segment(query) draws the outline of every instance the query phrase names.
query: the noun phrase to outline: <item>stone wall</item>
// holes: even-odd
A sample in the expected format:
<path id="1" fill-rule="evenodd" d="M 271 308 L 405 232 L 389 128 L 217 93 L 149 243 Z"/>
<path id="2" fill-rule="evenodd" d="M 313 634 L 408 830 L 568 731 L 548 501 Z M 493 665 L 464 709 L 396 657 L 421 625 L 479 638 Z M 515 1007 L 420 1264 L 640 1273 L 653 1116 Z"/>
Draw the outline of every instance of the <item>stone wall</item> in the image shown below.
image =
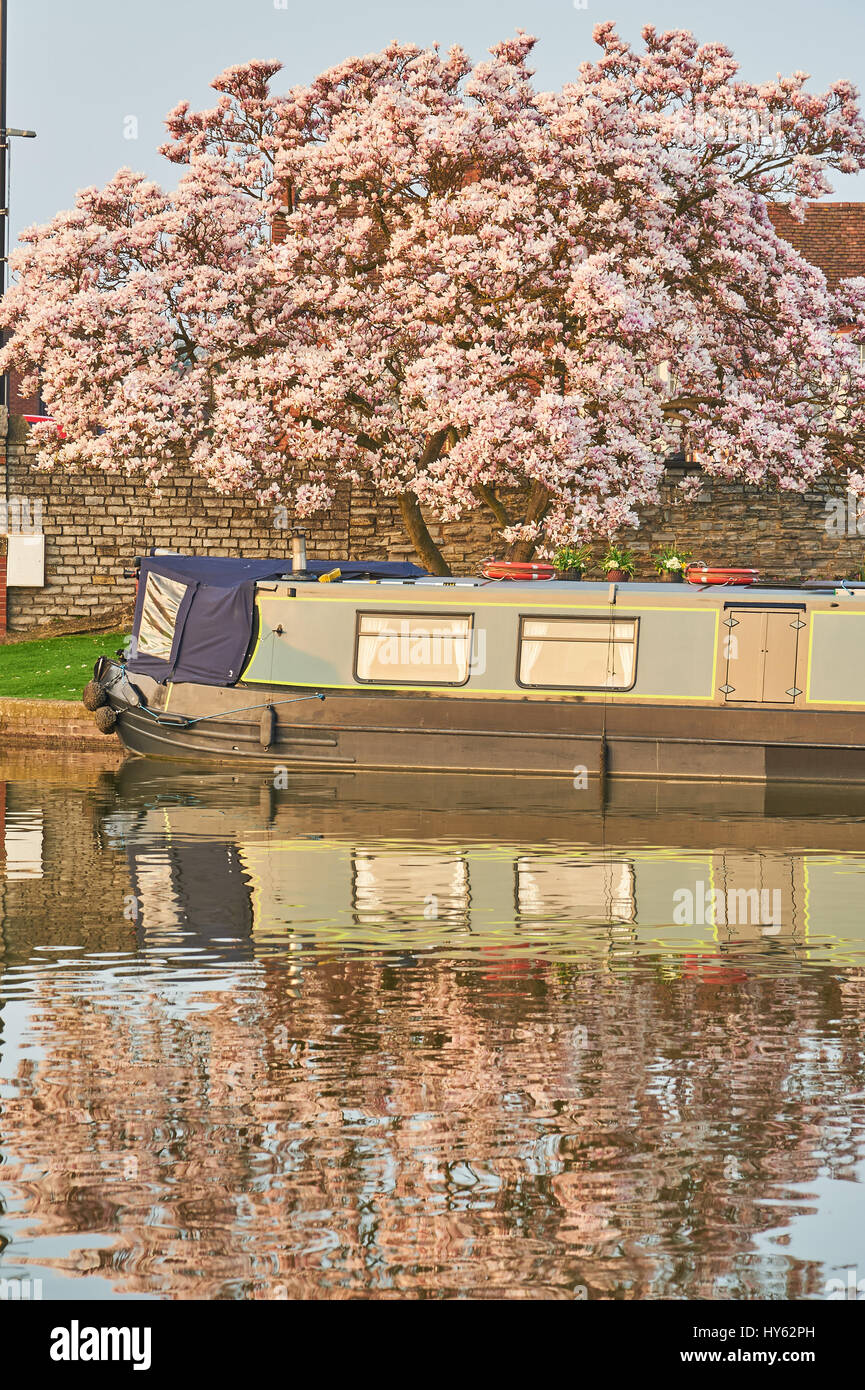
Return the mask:
<path id="1" fill-rule="evenodd" d="M 0 534 L 0 640 L 5 635 L 7 624 L 7 591 L 6 584 L 7 562 L 7 539 L 5 535 Z"/>
<path id="2" fill-rule="evenodd" d="M 764 580 L 788 584 L 811 578 L 857 578 L 865 560 L 865 508 L 857 516 L 855 504 L 837 484 L 823 483 L 812 491 L 797 494 L 766 485 L 756 486 L 707 479 L 695 501 L 684 501 L 678 485 L 686 470 L 669 468 L 661 504 L 643 510 L 640 527 L 627 541 L 638 557 L 637 576 L 653 577 L 652 554 L 671 539 L 693 553 L 695 559 L 724 566 L 752 566 L 758 568 Z"/>
<path id="3" fill-rule="evenodd" d="M 127 620 L 135 583 L 122 577 L 123 567 L 152 545 L 199 553 L 267 556 L 290 552 L 284 515 L 241 496 L 219 496 L 199 480 L 178 474 L 168 477 L 157 496 L 123 476 L 36 471 L 16 420 L 6 456 L 6 494 L 41 502 L 46 545 L 46 583 L 44 588 L 13 588 L 8 591 L 8 626 L 11 633 L 59 622 L 78 627 Z M 660 545 L 673 539 L 709 563 L 757 566 L 767 579 L 789 582 L 809 577 L 857 576 L 865 554 L 865 518 L 858 535 L 855 519 L 840 536 L 827 531 L 829 492 L 826 487 L 801 495 L 738 484 L 707 483 L 696 501 L 686 502 L 677 488 L 684 471 L 670 468 L 661 504 L 646 510 L 640 529 L 620 538 L 638 553 L 638 577 L 655 577 L 650 556 Z M 329 512 L 306 522 L 311 557 L 415 559 L 402 530 L 396 504 L 378 503 L 363 489 L 344 487 Z M 480 511 L 457 523 L 431 528 L 455 573 L 473 573 L 486 556 L 505 553 L 495 522 Z M 0 455 L 0 498 L 3 494 L 3 459 Z"/>
<path id="4" fill-rule="evenodd" d="M 83 626 L 92 621 L 124 620 L 134 596 L 135 582 L 122 576 L 137 555 L 154 546 L 202 554 L 240 554 L 256 557 L 290 554 L 290 538 L 283 509 L 258 506 L 248 497 L 217 494 L 201 480 L 179 473 L 168 476 L 157 495 L 126 477 L 91 472 L 80 474 L 38 471 L 23 443 L 9 443 L 6 456 L 7 496 L 28 499 L 31 517 L 40 513 L 46 540 L 45 588 L 11 588 L 8 592 L 8 628 L 11 633 L 61 621 Z M 345 486 L 328 512 L 306 522 L 309 557 L 417 559 L 403 531 L 396 504 L 376 505 L 371 494 Z M 497 550 L 496 524 L 473 517 L 447 527 L 447 556 L 457 572 L 471 572 L 480 560 Z M 436 540 L 444 541 L 442 528 L 432 527 Z"/>

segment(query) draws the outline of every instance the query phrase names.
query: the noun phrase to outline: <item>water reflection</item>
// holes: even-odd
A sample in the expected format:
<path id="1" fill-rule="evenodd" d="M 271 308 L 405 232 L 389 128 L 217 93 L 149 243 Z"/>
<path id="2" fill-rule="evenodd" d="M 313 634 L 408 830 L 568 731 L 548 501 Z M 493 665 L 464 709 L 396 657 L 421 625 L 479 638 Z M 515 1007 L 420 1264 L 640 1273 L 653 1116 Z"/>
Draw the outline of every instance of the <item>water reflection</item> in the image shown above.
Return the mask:
<path id="1" fill-rule="evenodd" d="M 301 776 L 279 793 L 266 781 L 130 763 L 114 775 L 85 767 L 6 768 L 0 885 L 0 1248 L 0 1277 L 41 1276 L 49 1294 L 251 1298 L 384 1296 L 823 1297 L 826 1279 L 865 1261 L 862 1214 L 865 988 L 865 931 L 859 909 L 865 864 L 865 802 L 836 791 L 611 784 L 603 813 L 594 794 L 516 779 Z M 6 830 L 39 824 L 39 876 L 21 871 Z"/>

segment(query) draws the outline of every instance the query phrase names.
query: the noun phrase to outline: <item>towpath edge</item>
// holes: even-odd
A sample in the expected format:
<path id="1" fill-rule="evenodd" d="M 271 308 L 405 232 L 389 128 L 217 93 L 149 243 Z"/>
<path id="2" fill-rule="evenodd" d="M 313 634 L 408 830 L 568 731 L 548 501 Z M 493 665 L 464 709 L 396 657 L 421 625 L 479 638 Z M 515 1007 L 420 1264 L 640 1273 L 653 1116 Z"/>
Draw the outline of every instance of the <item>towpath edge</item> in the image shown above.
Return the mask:
<path id="1" fill-rule="evenodd" d="M 93 722 L 93 716 L 77 701 L 7 697 L 0 697 L 0 750 L 31 747 L 69 751 L 98 752 L 111 758 L 119 764 L 126 754 L 115 736 L 102 734 Z"/>

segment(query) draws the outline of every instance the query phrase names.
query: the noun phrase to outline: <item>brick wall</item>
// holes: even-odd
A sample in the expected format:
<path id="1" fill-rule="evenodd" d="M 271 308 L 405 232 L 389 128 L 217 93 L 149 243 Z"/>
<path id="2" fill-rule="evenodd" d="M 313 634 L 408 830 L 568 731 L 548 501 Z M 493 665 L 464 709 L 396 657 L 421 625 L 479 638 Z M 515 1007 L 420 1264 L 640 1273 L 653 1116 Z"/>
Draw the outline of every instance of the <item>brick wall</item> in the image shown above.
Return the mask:
<path id="1" fill-rule="evenodd" d="M 13 370 L 8 374 L 8 397 L 12 413 L 17 416 L 32 415 L 39 415 L 44 413 L 44 404 L 38 390 L 28 395 L 22 395 L 20 388 L 21 377 L 19 373 Z"/>
<path id="2" fill-rule="evenodd" d="M 14 588 L 8 592 L 8 628 L 13 633 L 60 620 L 81 625 L 124 618 L 134 596 L 134 582 L 122 578 L 122 567 L 151 546 L 214 554 L 277 555 L 290 552 L 289 536 L 272 509 L 261 507 L 240 496 L 219 496 L 199 480 L 177 474 L 168 478 L 157 496 L 127 478 L 96 474 L 80 475 L 37 471 L 15 421 L 7 454 L 8 494 L 42 501 L 42 518 L 46 539 L 46 586 L 42 589 Z M 638 553 L 638 577 L 655 577 L 650 555 L 663 543 L 674 539 L 706 562 L 757 565 L 766 577 L 788 583 L 806 577 L 840 577 L 857 575 L 865 553 L 865 517 L 860 534 L 833 536 L 826 532 L 828 489 L 798 495 L 738 484 L 707 484 L 697 501 L 684 503 L 677 487 L 682 470 L 671 470 L 661 505 L 646 510 L 640 529 L 621 538 Z M 413 550 L 402 532 L 396 505 L 377 501 L 363 490 L 344 487 L 329 512 L 307 522 L 310 557 L 414 559 Z M 430 526 L 455 573 L 473 573 L 486 556 L 505 553 L 493 520 L 480 511 L 446 528 Z"/>

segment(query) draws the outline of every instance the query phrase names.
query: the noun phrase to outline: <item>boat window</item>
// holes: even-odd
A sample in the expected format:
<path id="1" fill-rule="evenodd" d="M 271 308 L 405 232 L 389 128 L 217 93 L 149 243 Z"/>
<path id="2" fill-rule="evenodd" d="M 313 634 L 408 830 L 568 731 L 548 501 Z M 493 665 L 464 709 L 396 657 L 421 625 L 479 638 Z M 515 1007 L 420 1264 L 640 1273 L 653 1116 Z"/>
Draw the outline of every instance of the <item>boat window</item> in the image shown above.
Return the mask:
<path id="1" fill-rule="evenodd" d="M 177 613 L 188 586 L 184 583 L 167 578 L 151 571 L 147 575 L 146 586 L 137 641 L 137 651 L 160 659 L 169 660 L 171 656 Z"/>
<path id="2" fill-rule="evenodd" d="M 525 618 L 521 620 L 518 681 L 523 686 L 561 688 L 630 689 L 635 679 L 638 620 L 634 619 L 580 618 Z"/>
<path id="3" fill-rule="evenodd" d="M 410 615 L 376 612 L 358 613 L 355 672 L 358 681 L 389 684 L 460 685 L 467 683 L 469 673 L 472 631 L 471 615 L 415 614 Z"/>

